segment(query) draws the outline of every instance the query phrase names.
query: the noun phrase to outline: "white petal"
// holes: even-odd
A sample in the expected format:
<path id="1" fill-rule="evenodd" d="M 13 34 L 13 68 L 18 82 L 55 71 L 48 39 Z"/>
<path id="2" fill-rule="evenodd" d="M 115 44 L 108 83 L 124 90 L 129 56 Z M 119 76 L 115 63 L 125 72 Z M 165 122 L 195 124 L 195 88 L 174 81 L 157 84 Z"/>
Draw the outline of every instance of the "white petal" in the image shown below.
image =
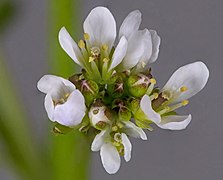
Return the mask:
<path id="1" fill-rule="evenodd" d="M 119 33 L 119 37 L 120 39 L 123 35 L 124 36 L 128 39 L 131 35 L 132 34 L 136 32 L 136 30 L 137 32 L 141 23 L 141 12 L 139 10 L 135 10 L 128 14 L 128 15 L 124 20 L 120 28 Z"/>
<path id="2" fill-rule="evenodd" d="M 144 55 L 144 51 L 146 47 L 145 46 L 145 40 L 147 40 L 148 36 L 148 30 L 146 29 L 144 30 L 135 32 L 129 39 L 128 42 L 128 46 L 126 55 L 121 64 L 121 68 L 124 70 L 126 70 L 130 69 L 136 65 L 142 57 Z"/>
<path id="3" fill-rule="evenodd" d="M 122 128 L 125 130 L 123 130 L 127 135 L 137 138 L 141 138 L 143 140 L 147 140 L 147 137 L 145 133 L 142 129 L 138 127 L 133 123 L 129 121 L 128 122 L 124 122 L 125 126 Z"/>
<path id="4" fill-rule="evenodd" d="M 191 115 L 185 116 L 172 115 L 170 116 L 166 116 L 162 117 L 162 121 L 160 124 L 156 124 L 161 128 L 163 129 L 176 130 L 181 130 L 186 128 L 191 121 Z"/>
<path id="5" fill-rule="evenodd" d="M 107 135 L 107 131 L 105 130 L 102 131 L 98 134 L 96 135 L 92 143 L 91 148 L 92 151 L 99 151 L 102 146 L 105 142 L 104 140 L 106 135 Z"/>
<path id="6" fill-rule="evenodd" d="M 152 53 L 152 41 L 151 34 L 148 29 L 143 30 L 145 31 L 143 42 L 144 46 L 144 52 L 141 58 L 140 57 L 140 61 L 143 61 L 146 65 L 151 57 Z"/>
<path id="7" fill-rule="evenodd" d="M 129 139 L 125 133 L 122 133 L 122 143 L 124 147 L 124 158 L 126 161 L 126 162 L 130 161 L 131 157 L 132 146 L 130 140 Z"/>
<path id="8" fill-rule="evenodd" d="M 144 95 L 141 100 L 140 102 L 140 106 L 142 110 L 145 114 L 149 120 L 153 121 L 155 124 L 156 122 L 156 124 L 161 122 L 161 118 L 159 114 L 154 111 L 151 104 L 151 101 L 148 95 Z"/>
<path id="9" fill-rule="evenodd" d="M 179 95 L 180 89 L 181 87 L 186 86 L 188 90 L 184 92 L 181 93 L 179 97 L 176 98 L 173 102 L 173 103 L 182 101 L 183 100 L 188 99 L 199 92 L 201 90 L 202 90 L 207 82 L 209 75 L 209 71 L 206 65 L 202 62 L 198 61 L 181 67 L 177 70 L 175 71 L 166 84 L 163 89 L 164 90 L 168 90 L 174 93 L 178 93 Z"/>
<path id="10" fill-rule="evenodd" d="M 112 62 L 110 66 L 109 71 L 114 68 L 121 63 L 121 62 L 125 56 L 126 55 L 128 43 L 125 37 L 123 36 L 120 40 L 115 50 L 112 58 Z"/>
<path id="11" fill-rule="evenodd" d="M 104 144 L 101 148 L 100 153 L 101 159 L 103 166 L 108 173 L 110 174 L 114 174 L 119 170 L 121 161 L 119 154 L 116 148 L 110 143 L 108 143 Z"/>
<path id="12" fill-rule="evenodd" d="M 84 97 L 83 96 L 79 90 L 74 90 L 70 95 L 65 103 L 61 105 L 57 105 L 55 108 L 54 116 L 54 120 L 63 125 L 66 126 L 72 127 L 77 125 L 81 123 L 82 120 L 85 115 L 85 110 L 86 110 Z"/>
<path id="13" fill-rule="evenodd" d="M 46 93 L 47 93 L 53 89 L 57 89 L 61 87 L 61 85 L 62 85 L 74 90 L 75 89 L 75 85 L 73 84 L 69 81 L 63 78 L 57 76 L 51 75 L 45 75 L 38 81 L 37 86 L 37 87 L 41 92 Z"/>
<path id="14" fill-rule="evenodd" d="M 146 63 L 152 63 L 156 61 L 158 57 L 160 44 L 161 42 L 161 40 L 156 31 L 152 30 L 149 30 L 151 35 L 152 41 L 152 53 L 150 58 L 148 62 Z"/>
<path id="15" fill-rule="evenodd" d="M 54 104 L 50 94 L 47 94 L 45 98 L 44 105 L 48 116 L 50 120 L 54 122 L 53 113 L 54 115 Z"/>
<path id="16" fill-rule="evenodd" d="M 74 61 L 74 62 L 83 67 L 83 57 L 80 51 L 80 50 L 77 45 L 76 42 L 75 42 L 67 31 L 65 27 L 62 27 L 59 33 L 59 41 L 61 46 L 64 50 Z"/>
<path id="17" fill-rule="evenodd" d="M 96 7 L 90 12 L 86 19 L 84 23 L 84 32 L 89 34 L 90 36 L 89 43 L 90 41 L 90 46 L 98 46 L 99 48 L 103 45 L 105 44 L 109 46 L 109 52 L 114 43 L 116 36 L 116 23 L 114 18 L 110 11 L 107 8 L 103 7 Z"/>

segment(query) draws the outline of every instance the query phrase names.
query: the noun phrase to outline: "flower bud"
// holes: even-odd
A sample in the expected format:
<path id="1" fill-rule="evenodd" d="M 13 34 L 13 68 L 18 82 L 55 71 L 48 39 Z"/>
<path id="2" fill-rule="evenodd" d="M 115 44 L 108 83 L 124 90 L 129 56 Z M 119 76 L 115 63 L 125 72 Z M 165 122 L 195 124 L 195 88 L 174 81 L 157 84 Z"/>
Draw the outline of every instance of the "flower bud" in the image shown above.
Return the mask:
<path id="1" fill-rule="evenodd" d="M 146 93 L 148 86 L 150 82 L 148 77 L 142 74 L 138 74 L 136 75 L 132 75 L 128 78 L 127 83 L 128 90 L 131 95 L 135 97 L 141 97 Z"/>
<path id="2" fill-rule="evenodd" d="M 110 122 L 111 117 L 111 113 L 110 115 L 108 108 L 104 106 L 92 106 L 89 112 L 89 115 L 90 121 L 93 126 L 94 127 L 99 130 L 103 130 L 104 129 L 108 126 L 111 125 L 111 120 Z"/>
<path id="3" fill-rule="evenodd" d="M 119 110 L 118 114 L 119 120 L 124 121 L 129 121 L 131 118 L 131 113 L 128 108 L 124 107 L 121 107 Z"/>
<path id="4" fill-rule="evenodd" d="M 131 102 L 129 104 L 131 110 L 133 114 L 139 109 L 140 105 L 140 100 L 138 99 L 135 99 L 131 100 Z"/>
<path id="5" fill-rule="evenodd" d="M 113 102 L 113 105 L 112 106 L 115 111 L 118 112 L 118 119 L 121 121 L 129 121 L 131 118 L 131 111 L 127 108 L 126 104 L 123 100 L 117 99 Z"/>
<path id="6" fill-rule="evenodd" d="M 111 83 L 107 85 L 107 89 L 109 94 L 110 95 L 114 98 L 118 98 L 122 96 L 124 92 L 124 88 L 123 79 L 121 75 L 119 75 L 115 74 L 111 79 Z"/>
<path id="7" fill-rule="evenodd" d="M 99 91 L 98 85 L 93 81 L 91 80 L 83 80 L 82 79 L 81 84 L 80 90 L 85 98 L 85 101 L 88 106 L 92 103 L 97 96 L 97 95 Z"/>
<path id="8" fill-rule="evenodd" d="M 69 81 L 73 83 L 76 87 L 78 89 L 80 89 L 81 81 L 82 77 L 83 78 L 81 74 L 76 74 L 74 75 L 70 77 L 69 76 Z"/>

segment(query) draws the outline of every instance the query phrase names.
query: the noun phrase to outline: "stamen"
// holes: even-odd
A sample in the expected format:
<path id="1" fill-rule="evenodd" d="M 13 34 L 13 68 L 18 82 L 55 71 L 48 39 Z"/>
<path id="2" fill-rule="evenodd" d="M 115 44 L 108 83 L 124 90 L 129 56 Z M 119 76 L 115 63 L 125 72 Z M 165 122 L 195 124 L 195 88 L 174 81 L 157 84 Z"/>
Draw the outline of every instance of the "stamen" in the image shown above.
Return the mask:
<path id="1" fill-rule="evenodd" d="M 102 44 L 102 50 L 104 51 L 108 51 L 108 45 L 104 44 L 103 46 Z"/>
<path id="2" fill-rule="evenodd" d="M 118 127 L 117 126 L 113 126 L 112 128 L 112 132 L 113 130 L 114 132 L 118 130 Z"/>
<path id="3" fill-rule="evenodd" d="M 159 96 L 159 94 L 157 93 L 153 93 L 150 97 L 151 101 L 158 98 Z"/>
<path id="4" fill-rule="evenodd" d="M 121 134 L 122 133 L 115 133 L 114 138 L 115 141 L 117 142 L 121 142 L 122 141 Z"/>
<path id="5" fill-rule="evenodd" d="M 170 109 L 166 112 L 164 113 L 167 113 L 175 110 L 183 106 L 185 106 L 190 102 L 187 100 L 183 100 L 183 101 L 170 107 Z"/>
<path id="6" fill-rule="evenodd" d="M 91 62 L 95 60 L 95 58 L 91 56 L 89 58 L 89 62 Z"/>
<path id="7" fill-rule="evenodd" d="M 62 98 L 55 100 L 53 100 L 54 106 L 55 106 L 59 104 L 64 104 L 67 100 L 70 94 L 68 93 L 66 93 Z"/>
<path id="8" fill-rule="evenodd" d="M 124 125 L 120 122 L 118 122 L 117 125 L 120 129 L 124 127 Z"/>
<path id="9" fill-rule="evenodd" d="M 82 49 L 85 48 L 85 44 L 83 40 L 81 40 L 78 42 L 78 46 Z"/>
<path id="10" fill-rule="evenodd" d="M 172 96 L 170 91 L 166 90 L 165 89 L 162 93 L 162 97 L 168 100 L 172 97 L 170 96 Z"/>
<path id="11" fill-rule="evenodd" d="M 90 35 L 88 33 L 84 33 L 84 38 L 85 40 L 89 40 L 90 39 Z"/>
<path id="12" fill-rule="evenodd" d="M 149 86 L 147 90 L 146 94 L 149 95 L 151 94 L 154 88 L 154 86 L 156 83 L 156 79 L 155 78 L 151 78 L 150 81 L 151 84 Z"/>
<path id="13" fill-rule="evenodd" d="M 158 112 L 160 115 L 164 114 L 171 111 L 169 110 L 172 109 L 168 106 L 165 106 L 167 107 L 163 107 L 165 108 Z"/>
<path id="14" fill-rule="evenodd" d="M 188 100 L 184 100 L 181 102 L 183 106 L 185 106 L 190 102 Z"/>
<path id="15" fill-rule="evenodd" d="M 151 78 L 150 81 L 150 83 L 155 85 L 156 83 L 156 79 L 155 78 Z"/>
<path id="16" fill-rule="evenodd" d="M 104 63 L 109 61 L 109 59 L 108 58 L 104 58 L 103 61 Z"/>
<path id="17" fill-rule="evenodd" d="M 67 101 L 67 97 L 68 98 L 70 94 L 68 93 L 66 95 L 65 93 L 65 98 Z"/>
<path id="18" fill-rule="evenodd" d="M 185 86 L 182 86 L 180 89 L 181 92 L 184 92 L 188 90 L 189 89 Z"/>

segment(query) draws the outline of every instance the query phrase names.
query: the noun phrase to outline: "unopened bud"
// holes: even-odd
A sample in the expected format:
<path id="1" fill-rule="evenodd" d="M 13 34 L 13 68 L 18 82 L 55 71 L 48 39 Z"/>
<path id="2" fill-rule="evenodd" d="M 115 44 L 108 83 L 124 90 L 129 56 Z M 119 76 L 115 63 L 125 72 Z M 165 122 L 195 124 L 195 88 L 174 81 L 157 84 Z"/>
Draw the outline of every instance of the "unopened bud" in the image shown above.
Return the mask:
<path id="1" fill-rule="evenodd" d="M 83 80 L 81 83 L 80 91 L 81 91 L 85 98 L 85 101 L 87 105 L 89 105 L 93 102 L 97 95 L 99 91 L 98 85 L 93 81 L 91 80 Z"/>
<path id="2" fill-rule="evenodd" d="M 148 88 L 148 86 L 150 82 L 149 78 L 146 76 L 142 74 L 137 74 L 139 75 L 133 75 L 128 78 L 127 83 L 128 90 L 132 96 L 137 97 L 142 97 L 146 92 Z"/>
<path id="3" fill-rule="evenodd" d="M 131 118 L 131 112 L 129 111 L 130 110 L 125 107 L 121 107 L 119 110 L 118 115 L 120 121 L 129 121 Z"/>
<path id="4" fill-rule="evenodd" d="M 124 92 L 124 85 L 122 76 L 120 75 L 115 74 L 112 78 L 111 81 L 111 83 L 107 85 L 107 89 L 109 94 L 110 95 L 114 98 L 118 98 L 122 96 Z"/>
<path id="5" fill-rule="evenodd" d="M 139 99 L 133 99 L 130 103 L 130 108 L 133 113 L 133 114 L 138 110 L 140 106 L 140 103 Z"/>

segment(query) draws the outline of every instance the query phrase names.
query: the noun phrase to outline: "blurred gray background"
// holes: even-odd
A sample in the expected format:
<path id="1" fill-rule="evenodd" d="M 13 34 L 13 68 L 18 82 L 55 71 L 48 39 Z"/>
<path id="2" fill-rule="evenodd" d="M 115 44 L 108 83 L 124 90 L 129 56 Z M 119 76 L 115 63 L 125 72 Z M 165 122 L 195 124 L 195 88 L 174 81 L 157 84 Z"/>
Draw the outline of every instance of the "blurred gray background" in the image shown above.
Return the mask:
<path id="1" fill-rule="evenodd" d="M 85 18 L 91 9 L 96 6 L 101 5 L 108 7 L 116 18 L 118 26 L 129 12 L 133 10 L 138 9 L 143 13 L 143 20 L 141 28 L 148 28 L 155 29 L 161 37 L 162 42 L 158 61 L 152 65 L 153 72 L 160 86 L 163 86 L 173 72 L 180 66 L 197 60 L 201 60 L 206 63 L 210 71 L 210 78 L 208 83 L 204 90 L 190 100 L 190 104 L 185 108 L 179 111 L 183 114 L 192 113 L 193 119 L 191 123 L 186 130 L 180 131 L 167 131 L 156 128 L 152 133 L 147 133 L 149 140 L 145 142 L 137 139 L 131 139 L 133 145 L 132 160 L 128 163 L 122 162 L 120 171 L 114 175 L 108 175 L 104 170 L 101 164 L 99 153 L 93 153 L 93 160 L 91 164 L 91 180 L 105 180 L 116 179 L 141 180 L 145 179 L 158 180 L 220 180 L 223 176 L 223 145 L 222 141 L 223 133 L 223 120 L 221 115 L 223 99 L 222 91 L 223 85 L 222 77 L 223 65 L 222 59 L 223 45 L 223 0 L 136 0 L 84 0 L 81 5 L 82 11 L 81 21 L 83 22 Z M 42 141 L 43 136 L 49 129 L 45 126 L 47 117 L 43 105 L 43 98 L 36 89 L 36 84 L 41 76 L 48 73 L 46 60 L 48 51 L 47 19 L 48 11 L 48 5 L 46 0 L 17 0 L 20 9 L 7 31 L 2 35 L 0 43 L 4 50 L 8 61 L 8 65 L 21 94 L 33 125 L 38 135 L 38 139 Z M 10 180 L 15 178 L 12 173 L 5 169 L 0 169 L 0 179 Z"/>

